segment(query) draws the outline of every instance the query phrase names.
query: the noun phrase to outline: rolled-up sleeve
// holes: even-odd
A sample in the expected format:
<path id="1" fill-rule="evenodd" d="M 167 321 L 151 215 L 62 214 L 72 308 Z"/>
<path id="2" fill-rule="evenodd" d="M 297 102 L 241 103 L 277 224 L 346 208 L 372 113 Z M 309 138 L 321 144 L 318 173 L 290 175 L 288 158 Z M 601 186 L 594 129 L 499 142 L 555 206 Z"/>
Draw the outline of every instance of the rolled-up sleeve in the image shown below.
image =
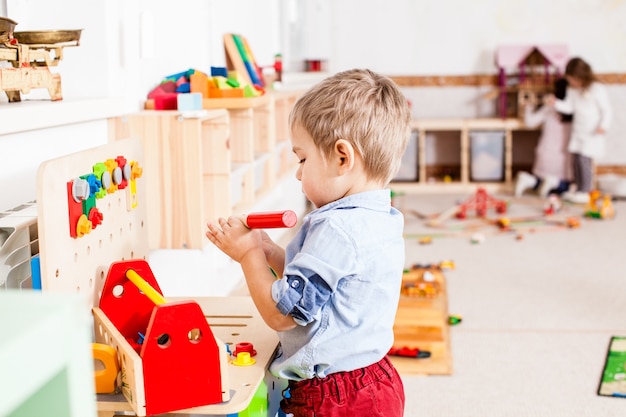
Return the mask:
<path id="1" fill-rule="evenodd" d="M 349 236 L 341 230 L 324 223 L 311 228 L 300 252 L 286 264 L 283 277 L 272 284 L 272 296 L 278 309 L 285 315 L 290 314 L 299 325 L 305 325 L 315 320 L 318 316 L 324 304 L 328 302 L 341 279 L 348 278 L 355 274 L 358 263 L 356 259 L 355 246 Z"/>

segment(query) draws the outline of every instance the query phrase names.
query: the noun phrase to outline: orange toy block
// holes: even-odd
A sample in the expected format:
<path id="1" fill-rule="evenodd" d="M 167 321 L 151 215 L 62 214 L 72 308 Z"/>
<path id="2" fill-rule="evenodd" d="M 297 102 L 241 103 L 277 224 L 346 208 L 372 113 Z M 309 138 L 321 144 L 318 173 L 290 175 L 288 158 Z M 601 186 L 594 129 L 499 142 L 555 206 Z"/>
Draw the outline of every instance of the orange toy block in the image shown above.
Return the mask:
<path id="1" fill-rule="evenodd" d="M 209 79 L 207 75 L 202 73 L 196 72 L 190 76 L 190 87 L 192 93 L 201 93 L 203 98 L 209 98 Z"/>
<path id="2" fill-rule="evenodd" d="M 244 90 L 240 88 L 219 89 L 209 83 L 209 98 L 244 98 Z"/>

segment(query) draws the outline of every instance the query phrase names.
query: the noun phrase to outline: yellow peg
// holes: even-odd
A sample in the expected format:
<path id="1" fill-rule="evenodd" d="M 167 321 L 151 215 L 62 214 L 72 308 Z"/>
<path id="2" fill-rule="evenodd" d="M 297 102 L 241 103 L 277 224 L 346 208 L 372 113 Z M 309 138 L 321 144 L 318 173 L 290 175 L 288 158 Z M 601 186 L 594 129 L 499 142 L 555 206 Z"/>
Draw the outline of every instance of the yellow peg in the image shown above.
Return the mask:
<path id="1" fill-rule="evenodd" d="M 153 302 L 157 305 L 165 304 L 167 302 L 163 296 L 158 292 L 139 275 L 134 271 L 134 270 L 130 269 L 126 271 L 126 277 L 135 285 Z"/>

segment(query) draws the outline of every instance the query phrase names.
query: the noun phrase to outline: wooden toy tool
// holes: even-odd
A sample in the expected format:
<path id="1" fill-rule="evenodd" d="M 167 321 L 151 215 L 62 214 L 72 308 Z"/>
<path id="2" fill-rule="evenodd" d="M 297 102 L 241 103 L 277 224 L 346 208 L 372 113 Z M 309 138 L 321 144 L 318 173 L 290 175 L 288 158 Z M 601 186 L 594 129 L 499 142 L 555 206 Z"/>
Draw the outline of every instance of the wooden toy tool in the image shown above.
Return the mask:
<path id="1" fill-rule="evenodd" d="M 297 221 L 297 215 L 292 210 L 286 210 L 284 211 L 262 212 L 248 214 L 242 218 L 243 221 L 249 229 L 259 228 L 290 228 L 296 225 Z"/>

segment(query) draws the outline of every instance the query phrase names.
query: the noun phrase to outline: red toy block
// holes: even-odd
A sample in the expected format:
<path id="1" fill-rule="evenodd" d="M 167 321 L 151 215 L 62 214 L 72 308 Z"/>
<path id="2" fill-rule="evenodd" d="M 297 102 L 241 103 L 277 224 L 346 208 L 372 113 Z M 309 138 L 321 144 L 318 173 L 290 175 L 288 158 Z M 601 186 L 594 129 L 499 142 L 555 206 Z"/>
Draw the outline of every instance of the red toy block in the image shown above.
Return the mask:
<path id="1" fill-rule="evenodd" d="M 168 93 L 166 94 L 162 94 L 154 97 L 154 106 L 155 110 L 177 110 L 177 93 Z"/>
<path id="2" fill-rule="evenodd" d="M 148 99 L 153 99 L 157 96 L 161 95 L 175 92 L 176 88 L 177 87 L 175 82 L 171 81 L 167 81 L 163 83 L 162 83 L 153 89 L 148 95 Z"/>

